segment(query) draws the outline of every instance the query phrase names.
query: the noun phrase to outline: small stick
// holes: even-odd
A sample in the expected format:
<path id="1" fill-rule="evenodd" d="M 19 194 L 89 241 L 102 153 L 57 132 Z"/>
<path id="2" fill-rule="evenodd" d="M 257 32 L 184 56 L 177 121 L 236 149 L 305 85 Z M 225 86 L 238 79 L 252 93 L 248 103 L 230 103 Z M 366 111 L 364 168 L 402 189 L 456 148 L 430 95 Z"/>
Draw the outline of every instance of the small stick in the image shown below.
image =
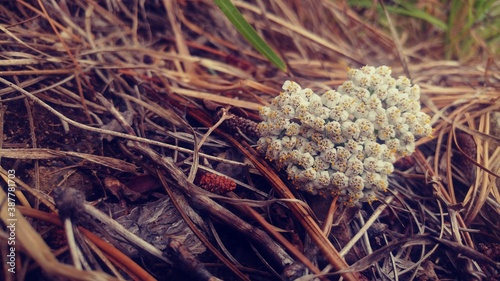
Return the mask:
<path id="1" fill-rule="evenodd" d="M 341 256 L 345 256 L 349 251 L 357 242 L 371 226 L 380 215 L 385 208 L 391 203 L 394 198 L 395 195 L 391 195 L 385 200 L 385 204 L 380 205 L 373 213 L 372 215 L 360 229 L 344 247 L 339 253 Z"/>
<path id="2" fill-rule="evenodd" d="M 76 269 L 81 270 L 82 270 L 82 266 L 79 258 L 80 254 L 79 253 L 79 249 L 76 243 L 72 224 L 71 219 L 67 218 L 66 217 L 63 221 L 64 223 L 64 227 L 66 232 L 66 236 L 71 257 L 74 265 Z"/>

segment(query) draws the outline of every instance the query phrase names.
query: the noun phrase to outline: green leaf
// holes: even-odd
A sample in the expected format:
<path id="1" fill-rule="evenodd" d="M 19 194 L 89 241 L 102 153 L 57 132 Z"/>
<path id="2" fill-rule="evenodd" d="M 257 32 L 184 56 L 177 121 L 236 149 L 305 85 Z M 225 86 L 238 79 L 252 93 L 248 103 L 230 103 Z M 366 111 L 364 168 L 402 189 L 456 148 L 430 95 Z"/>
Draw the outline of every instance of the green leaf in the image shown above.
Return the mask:
<path id="1" fill-rule="evenodd" d="M 231 2 L 230 0 L 214 0 L 215 3 L 246 40 L 248 40 L 255 49 L 264 56 L 273 64 L 281 70 L 285 72 L 287 68 L 285 63 L 272 49 L 257 33 L 253 27 L 248 23 L 237 9 Z"/>

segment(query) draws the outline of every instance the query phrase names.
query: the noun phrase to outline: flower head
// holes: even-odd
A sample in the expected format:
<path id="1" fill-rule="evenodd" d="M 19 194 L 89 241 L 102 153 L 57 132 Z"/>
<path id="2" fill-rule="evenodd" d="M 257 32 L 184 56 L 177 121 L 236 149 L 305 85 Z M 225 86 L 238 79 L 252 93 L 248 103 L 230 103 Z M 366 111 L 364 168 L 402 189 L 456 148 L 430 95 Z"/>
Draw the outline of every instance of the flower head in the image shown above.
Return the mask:
<path id="1" fill-rule="evenodd" d="M 387 175 L 393 173 L 396 156 L 407 155 L 414 151 L 416 138 L 423 136 L 428 136 L 432 133 L 431 118 L 420 110 L 419 100 L 421 93 L 419 85 L 412 85 L 411 80 L 405 77 L 391 78 L 391 67 L 383 66 L 378 67 L 366 66 L 359 69 L 348 69 L 349 80 L 344 82 L 337 90 L 329 90 L 319 96 L 309 88 L 304 88 L 292 81 L 287 81 L 282 85 L 283 92 L 272 101 L 270 106 L 262 107 L 259 111 L 262 121 L 257 127 L 261 135 L 257 145 L 259 151 L 265 154 L 268 159 L 275 161 L 280 168 L 285 168 L 289 178 L 299 188 L 313 194 L 330 194 L 339 195 L 339 200 L 352 204 L 359 202 L 371 202 L 376 199 L 375 192 L 379 190 L 386 190 L 388 186 Z"/>

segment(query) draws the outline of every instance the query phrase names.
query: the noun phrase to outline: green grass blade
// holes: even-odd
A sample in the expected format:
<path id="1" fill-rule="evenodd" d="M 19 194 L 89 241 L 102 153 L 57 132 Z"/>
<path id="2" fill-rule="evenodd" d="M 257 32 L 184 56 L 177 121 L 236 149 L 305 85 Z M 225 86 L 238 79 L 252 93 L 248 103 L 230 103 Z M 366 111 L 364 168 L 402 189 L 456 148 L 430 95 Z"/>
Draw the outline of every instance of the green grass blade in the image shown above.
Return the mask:
<path id="1" fill-rule="evenodd" d="M 253 47 L 260 53 L 264 56 L 272 63 L 282 71 L 286 71 L 287 68 L 285 63 L 272 49 L 257 33 L 253 27 L 248 23 L 237 9 L 231 2 L 230 0 L 214 0 L 215 3 L 246 40 L 250 42 Z"/>
<path id="2" fill-rule="evenodd" d="M 446 31 L 448 28 L 447 24 L 441 20 L 419 9 L 410 3 L 403 1 L 395 1 L 395 5 L 386 5 L 387 10 L 391 13 L 396 14 L 405 15 L 423 20 L 428 22 L 434 26 L 442 30 Z M 350 0 L 348 5 L 366 8 L 371 8 L 373 5 L 373 1 L 369 0 Z M 377 3 L 377 9 L 381 10 L 381 6 Z"/>
<path id="3" fill-rule="evenodd" d="M 445 31 L 449 28 L 448 27 L 445 22 L 444 22 L 433 16 L 419 9 L 415 6 L 411 4 L 404 1 L 398 1 L 397 3 L 401 5 L 404 8 L 402 9 L 395 8 L 395 12 L 398 13 L 416 18 L 421 19 L 428 22 L 437 27 Z"/>

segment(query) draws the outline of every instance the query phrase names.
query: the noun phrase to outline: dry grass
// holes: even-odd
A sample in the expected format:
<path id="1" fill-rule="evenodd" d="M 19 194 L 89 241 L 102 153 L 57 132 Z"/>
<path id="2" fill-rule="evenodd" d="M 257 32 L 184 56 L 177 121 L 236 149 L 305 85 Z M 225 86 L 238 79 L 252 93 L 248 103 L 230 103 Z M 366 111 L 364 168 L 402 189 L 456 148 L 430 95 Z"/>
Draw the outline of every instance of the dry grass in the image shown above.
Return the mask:
<path id="1" fill-rule="evenodd" d="M 500 195 L 498 178 L 500 171 L 500 71 L 498 50 L 479 39 L 472 28 L 473 54 L 452 60 L 444 59 L 457 44 L 447 45 L 444 32 L 430 24 L 413 18 L 389 14 L 390 20 L 373 9 L 356 9 L 338 1 L 239 1 L 234 3 L 246 18 L 286 61 L 289 73 L 279 72 L 244 41 L 211 1 L 79 1 L 13 1 L 0 4 L 0 174 L 8 183 L 8 170 L 16 169 L 17 203 L 17 276 L 3 271 L 4 280 L 21 280 L 24 276 L 35 277 L 40 268 L 48 274 L 79 280 L 95 280 L 164 278 L 166 274 L 154 275 L 167 269 L 182 280 L 181 269 L 198 273 L 201 280 L 213 275 L 226 279 L 277 280 L 279 274 L 294 277 L 317 273 L 323 280 L 339 278 L 333 272 L 343 268 L 343 277 L 348 280 L 451 278 L 499 278 Z M 398 162 L 398 170 L 391 179 L 390 193 L 380 194 L 380 201 L 360 208 L 346 208 L 324 198 L 310 198 L 290 189 L 284 177 L 255 153 L 249 140 L 235 137 L 227 128 L 215 126 L 213 103 L 231 106 L 230 113 L 258 121 L 256 110 L 277 94 L 284 80 L 292 78 L 303 86 L 319 90 L 336 87 L 346 80 L 346 68 L 366 65 L 390 65 L 395 75 L 408 75 L 422 87 L 424 110 L 432 116 L 435 129 L 434 138 L 420 139 L 417 153 Z M 54 214 L 55 206 L 50 195 L 55 186 L 42 186 L 40 167 L 74 170 L 88 177 L 91 186 L 102 191 L 104 178 L 115 177 L 126 183 L 142 174 L 148 174 L 162 182 L 162 194 L 167 193 L 194 232 L 213 253 L 200 257 L 209 271 L 197 263 L 194 269 L 171 257 L 178 255 L 176 244 L 169 244 L 164 253 L 152 248 L 149 254 L 157 257 L 154 265 L 132 260 L 91 232 L 81 228 L 92 253 L 101 262 L 89 263 L 85 275 L 76 267 L 60 264 L 67 256 L 66 244 L 54 244 L 53 226 L 62 225 Z M 225 195 L 208 194 L 196 186 L 197 178 L 206 171 L 226 174 L 238 184 L 236 191 Z M 444 21 L 446 6 L 432 9 L 422 0 L 422 8 Z M 8 231 L 0 234 L 2 259 L 6 258 Z M 91 200 L 118 200 L 110 190 Z M 2 203 L 2 220 L 7 224 L 7 203 Z M 79 222 L 99 234 L 99 229 L 86 222 Z M 131 207 L 130 194 L 119 198 Z M 0 190 L 0 201 L 5 202 L 7 194 Z M 235 232 L 247 235 L 248 243 Z M 289 265 L 298 260 L 303 266 Z M 143 200 L 150 201 L 154 194 Z"/>

